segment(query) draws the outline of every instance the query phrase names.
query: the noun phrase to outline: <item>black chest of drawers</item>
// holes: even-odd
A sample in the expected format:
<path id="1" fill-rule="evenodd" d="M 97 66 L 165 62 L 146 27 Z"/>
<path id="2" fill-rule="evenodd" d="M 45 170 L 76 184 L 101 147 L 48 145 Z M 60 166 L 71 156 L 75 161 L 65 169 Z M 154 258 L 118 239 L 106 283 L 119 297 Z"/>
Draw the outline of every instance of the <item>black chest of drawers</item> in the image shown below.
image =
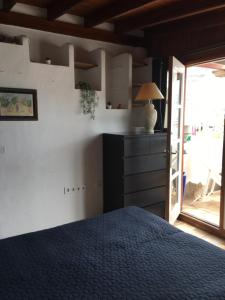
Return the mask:
<path id="1" fill-rule="evenodd" d="M 165 204 L 167 197 L 167 184 L 168 180 L 167 167 L 167 159 L 165 151 L 167 144 L 167 137 L 166 133 L 160 133 L 152 135 L 146 134 L 103 134 L 103 167 L 104 179 L 103 183 L 104 195 L 104 212 L 110 211 L 119 208 L 132 205 L 138 206 L 150 211 L 162 217 L 165 217 Z"/>

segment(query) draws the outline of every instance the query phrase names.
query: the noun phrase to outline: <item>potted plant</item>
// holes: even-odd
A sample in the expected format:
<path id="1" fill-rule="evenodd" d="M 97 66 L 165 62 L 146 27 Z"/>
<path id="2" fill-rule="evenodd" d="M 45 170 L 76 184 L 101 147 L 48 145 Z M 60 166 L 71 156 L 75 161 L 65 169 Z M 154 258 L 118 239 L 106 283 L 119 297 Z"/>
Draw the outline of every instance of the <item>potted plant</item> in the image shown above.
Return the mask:
<path id="1" fill-rule="evenodd" d="M 80 100 L 82 112 L 84 114 L 90 114 L 90 117 L 93 121 L 95 118 L 95 110 L 98 104 L 98 100 L 99 100 L 95 90 L 93 90 L 90 84 L 86 82 L 81 81 L 77 84 L 77 88 L 80 89 Z"/>

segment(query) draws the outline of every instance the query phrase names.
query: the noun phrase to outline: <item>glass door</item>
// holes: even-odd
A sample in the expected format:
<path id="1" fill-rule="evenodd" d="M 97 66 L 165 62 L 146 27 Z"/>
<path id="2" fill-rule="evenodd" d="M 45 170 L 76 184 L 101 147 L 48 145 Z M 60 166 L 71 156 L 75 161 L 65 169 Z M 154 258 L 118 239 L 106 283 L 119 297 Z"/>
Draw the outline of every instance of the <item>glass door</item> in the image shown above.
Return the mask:
<path id="1" fill-rule="evenodd" d="M 223 161 L 224 125 L 225 103 L 225 83 L 224 60 L 219 60 L 188 67 L 186 69 L 186 91 L 184 117 L 184 140 L 183 163 L 183 170 L 185 173 L 185 186 L 182 204 L 182 213 L 190 218 L 199 220 L 204 223 L 219 228 L 220 224 L 222 206 L 224 202 L 223 191 L 224 180 L 222 171 Z"/>
<path id="2" fill-rule="evenodd" d="M 184 94 L 185 80 L 185 66 L 181 63 L 175 58 L 171 56 L 169 63 L 169 78 L 168 101 L 168 145 L 167 149 L 168 153 L 169 186 L 169 198 L 166 211 L 166 216 L 168 221 L 172 224 L 175 222 L 179 215 L 181 210 L 182 190 L 182 165 L 183 123 Z"/>

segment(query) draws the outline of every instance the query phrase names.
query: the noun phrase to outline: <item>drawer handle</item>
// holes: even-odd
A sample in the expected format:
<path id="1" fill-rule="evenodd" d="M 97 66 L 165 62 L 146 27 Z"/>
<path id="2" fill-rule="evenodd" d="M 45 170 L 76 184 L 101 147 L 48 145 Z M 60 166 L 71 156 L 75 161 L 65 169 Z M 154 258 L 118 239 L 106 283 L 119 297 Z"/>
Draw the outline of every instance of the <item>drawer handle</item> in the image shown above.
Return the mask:
<path id="1" fill-rule="evenodd" d="M 173 155 L 177 154 L 177 151 L 173 152 L 169 152 L 171 151 L 167 149 L 164 149 L 163 152 L 164 153 L 172 154 Z"/>

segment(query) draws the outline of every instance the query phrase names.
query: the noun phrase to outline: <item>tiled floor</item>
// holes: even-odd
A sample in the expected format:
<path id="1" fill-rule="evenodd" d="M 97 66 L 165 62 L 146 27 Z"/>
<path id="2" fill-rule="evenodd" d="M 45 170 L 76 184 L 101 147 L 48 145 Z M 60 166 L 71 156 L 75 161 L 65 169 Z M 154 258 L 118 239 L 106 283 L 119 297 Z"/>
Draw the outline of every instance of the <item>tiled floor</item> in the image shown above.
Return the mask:
<path id="1" fill-rule="evenodd" d="M 175 226 L 183 231 L 198 237 L 211 243 L 225 250 L 225 239 L 220 238 L 208 233 L 208 232 L 202 230 L 193 226 L 188 224 L 181 221 L 176 221 Z"/>

